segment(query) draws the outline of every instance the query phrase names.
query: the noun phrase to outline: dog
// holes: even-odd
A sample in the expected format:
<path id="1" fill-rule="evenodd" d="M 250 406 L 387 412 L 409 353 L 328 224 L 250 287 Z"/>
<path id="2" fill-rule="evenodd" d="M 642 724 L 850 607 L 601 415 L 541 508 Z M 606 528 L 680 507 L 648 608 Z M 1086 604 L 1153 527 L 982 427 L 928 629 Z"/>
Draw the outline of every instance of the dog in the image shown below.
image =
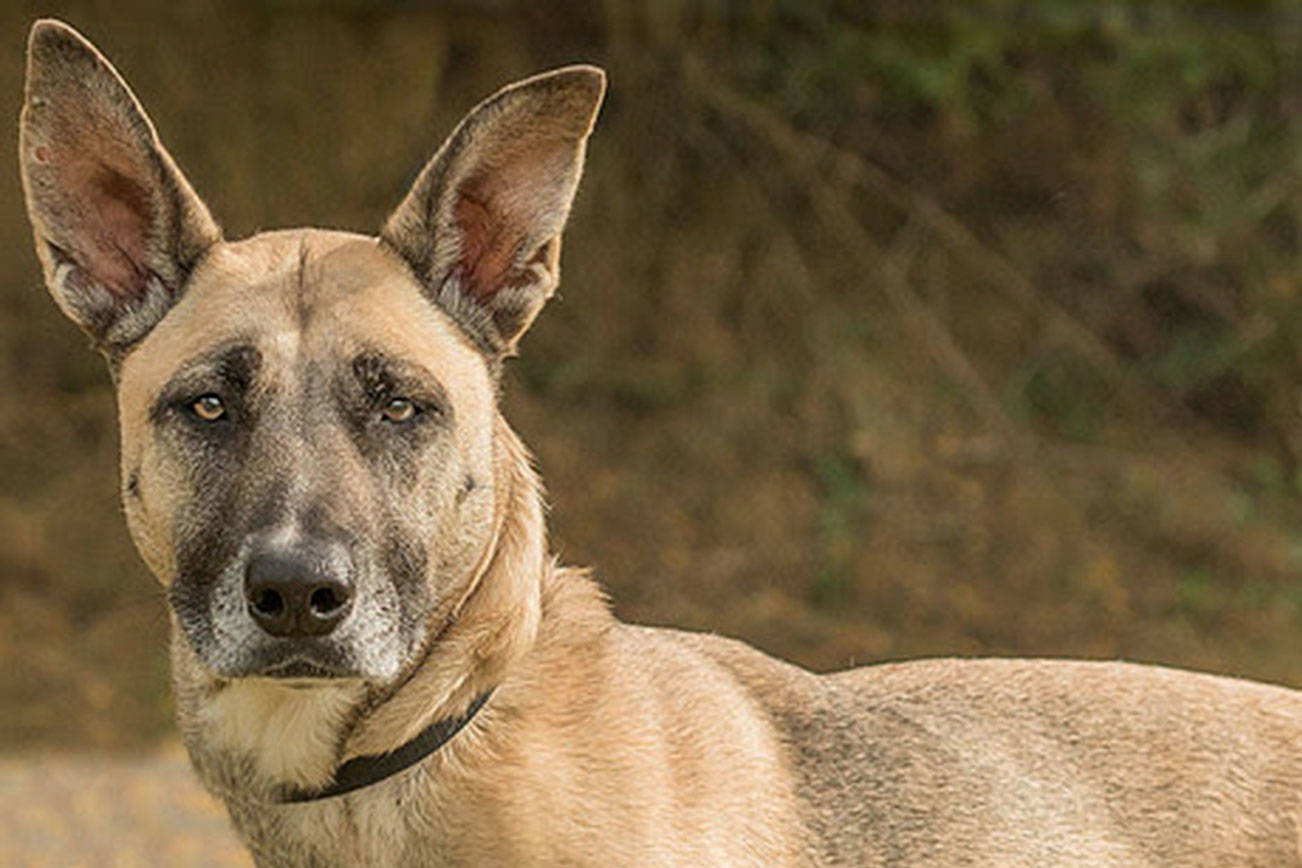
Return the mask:
<path id="1" fill-rule="evenodd" d="M 199 777 L 221 799 L 258 865 L 903 865 L 1297 865 L 1302 845 L 1302 693 L 1246 681 L 1117 662 L 932 659 L 817 676 L 722 637 L 619 624 L 588 573 L 558 565 L 547 548 L 539 485 L 526 450 L 496 407 L 501 366 L 557 285 L 561 236 L 606 83 L 593 66 L 570 66 L 510 85 L 473 109 L 441 146 L 376 237 L 312 229 L 272 231 L 229 242 L 162 145 L 138 101 L 107 60 L 70 26 L 43 19 L 31 31 L 19 154 L 26 201 L 49 293 L 105 356 L 118 392 L 122 500 L 133 540 L 168 597 L 179 729 Z"/>

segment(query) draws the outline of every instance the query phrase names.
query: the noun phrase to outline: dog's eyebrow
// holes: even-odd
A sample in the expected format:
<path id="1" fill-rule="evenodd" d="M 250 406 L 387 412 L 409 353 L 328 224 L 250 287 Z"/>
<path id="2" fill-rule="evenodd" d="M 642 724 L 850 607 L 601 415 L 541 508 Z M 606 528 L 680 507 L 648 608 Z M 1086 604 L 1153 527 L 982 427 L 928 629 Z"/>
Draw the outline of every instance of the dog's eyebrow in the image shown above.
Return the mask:
<path id="1" fill-rule="evenodd" d="M 245 338 L 226 342 L 186 360 L 161 390 L 151 414 L 156 418 L 172 404 L 195 397 L 196 392 L 217 387 L 239 394 L 247 392 L 253 383 L 261 366 L 262 356 L 255 346 Z"/>
<path id="2" fill-rule="evenodd" d="M 394 396 L 421 398 L 447 408 L 447 395 L 440 381 L 430 370 L 418 363 L 393 357 L 377 351 L 363 351 L 354 357 L 352 365 L 354 376 L 366 392 L 377 397 Z"/>

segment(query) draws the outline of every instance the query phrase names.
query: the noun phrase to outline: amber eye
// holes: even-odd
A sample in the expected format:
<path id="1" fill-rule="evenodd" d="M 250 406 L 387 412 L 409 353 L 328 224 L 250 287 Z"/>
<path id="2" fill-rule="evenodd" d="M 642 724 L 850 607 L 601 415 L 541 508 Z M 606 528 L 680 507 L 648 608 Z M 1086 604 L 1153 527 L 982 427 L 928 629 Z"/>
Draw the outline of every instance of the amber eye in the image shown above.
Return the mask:
<path id="1" fill-rule="evenodd" d="M 394 398 L 387 403 L 382 412 L 383 417 L 387 422 L 400 423 L 410 421 L 416 414 L 416 406 L 407 398 Z"/>
<path id="2" fill-rule="evenodd" d="M 205 394 L 192 402 L 190 406 L 191 411 L 200 419 L 207 422 L 214 422 L 223 418 L 226 414 L 223 402 L 220 397 L 214 394 Z"/>

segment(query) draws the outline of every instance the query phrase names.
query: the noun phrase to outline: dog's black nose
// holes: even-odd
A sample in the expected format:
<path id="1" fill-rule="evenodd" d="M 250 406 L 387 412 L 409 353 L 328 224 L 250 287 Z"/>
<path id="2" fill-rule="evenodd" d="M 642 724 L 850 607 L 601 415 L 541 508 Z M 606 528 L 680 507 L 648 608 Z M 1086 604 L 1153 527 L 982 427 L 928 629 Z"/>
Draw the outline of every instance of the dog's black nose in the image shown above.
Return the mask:
<path id="1" fill-rule="evenodd" d="M 328 635 L 345 617 L 352 606 L 353 589 L 348 570 L 338 557 L 323 556 L 319 551 L 282 551 L 256 552 L 248 562 L 245 574 L 245 595 L 252 618 L 268 633 L 276 637 L 296 638 Z"/>

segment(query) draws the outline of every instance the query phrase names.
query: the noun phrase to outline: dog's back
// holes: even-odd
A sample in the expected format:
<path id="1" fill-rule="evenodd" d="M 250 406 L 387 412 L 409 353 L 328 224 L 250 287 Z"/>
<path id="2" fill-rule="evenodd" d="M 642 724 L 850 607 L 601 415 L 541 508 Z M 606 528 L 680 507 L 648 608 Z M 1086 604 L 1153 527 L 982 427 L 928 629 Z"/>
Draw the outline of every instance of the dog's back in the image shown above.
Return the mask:
<path id="1" fill-rule="evenodd" d="M 837 864 L 1158 864 L 1285 865 L 1299 862 L 1299 797 L 1302 793 L 1302 697 L 1294 691 L 1233 679 L 1125 663 L 1036 660 L 932 660 L 867 667 L 821 677 L 773 660 L 734 640 L 678 633 L 682 641 L 730 669 L 763 705 L 786 747 L 807 832 L 824 861 Z"/>

